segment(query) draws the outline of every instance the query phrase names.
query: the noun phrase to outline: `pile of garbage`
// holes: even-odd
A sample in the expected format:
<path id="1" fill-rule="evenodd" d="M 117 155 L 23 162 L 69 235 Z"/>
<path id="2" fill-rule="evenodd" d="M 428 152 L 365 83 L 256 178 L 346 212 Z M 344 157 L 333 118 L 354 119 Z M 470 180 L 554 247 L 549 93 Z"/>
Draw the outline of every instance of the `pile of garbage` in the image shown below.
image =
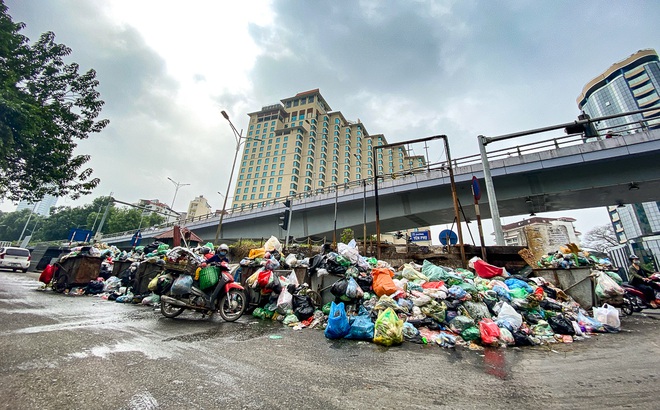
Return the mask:
<path id="1" fill-rule="evenodd" d="M 336 252 L 318 255 L 308 261 L 310 273 L 318 276 L 331 275 L 339 277 L 330 290 L 336 299 L 312 312 L 309 308 L 309 301 L 319 297 L 306 286 L 298 284 L 295 274 L 277 276 L 269 266 L 269 261 L 248 279 L 247 285 L 270 297 L 267 305 L 254 310 L 253 316 L 262 319 L 278 320 L 296 329 L 311 328 L 324 328 L 325 336 L 331 339 L 342 338 L 364 340 L 387 346 L 398 345 L 405 341 L 452 347 L 464 344 L 476 349 L 485 346 L 519 346 L 561 342 L 570 343 L 593 333 L 617 332 L 620 326 L 618 311 L 610 307 L 594 309 L 594 317 L 590 317 L 571 297 L 542 278 L 528 278 L 509 274 L 504 268 L 491 265 L 476 257 L 471 260 L 468 269 L 455 269 L 435 265 L 425 260 L 422 265 L 409 263 L 396 270 L 384 261 L 360 256 L 354 241 L 348 244 L 339 244 Z"/>

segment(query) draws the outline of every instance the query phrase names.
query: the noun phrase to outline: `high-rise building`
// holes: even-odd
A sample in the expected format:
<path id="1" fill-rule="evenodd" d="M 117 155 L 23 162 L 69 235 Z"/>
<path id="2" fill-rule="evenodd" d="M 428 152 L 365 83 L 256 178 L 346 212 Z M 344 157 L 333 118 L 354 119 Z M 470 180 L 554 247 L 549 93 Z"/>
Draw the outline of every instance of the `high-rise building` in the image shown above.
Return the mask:
<path id="1" fill-rule="evenodd" d="M 238 166 L 239 172 L 233 197 L 233 208 L 241 208 L 247 205 L 257 206 L 290 196 L 305 193 L 314 193 L 324 189 L 354 181 L 373 178 L 375 174 L 384 175 L 424 166 L 425 160 L 423 156 L 410 156 L 403 147 L 377 150 L 375 159 L 372 147 L 388 144 L 383 134 L 370 135 L 361 120 L 353 121 L 346 119 L 341 111 L 333 111 L 317 89 L 299 93 L 276 104 L 262 107 L 259 111 L 250 113 L 245 142 Z"/>
<path id="2" fill-rule="evenodd" d="M 600 117 L 656 107 L 659 109 L 628 116 L 604 120 L 596 124 L 601 133 L 626 134 L 640 131 L 646 128 L 655 128 L 660 127 L 660 60 L 655 50 L 651 49 L 644 49 L 621 61 L 616 63 L 585 85 L 577 100 L 578 107 L 592 118 Z"/>
<path id="3" fill-rule="evenodd" d="M 658 107 L 657 109 L 634 115 L 602 121 L 597 127 L 602 133 L 607 132 L 624 135 L 627 133 L 638 132 L 647 128 L 660 128 L 660 60 L 655 50 L 644 49 L 615 64 L 585 85 L 581 95 L 577 98 L 578 107 L 593 118 L 623 113 L 648 108 Z M 618 241 L 627 248 L 624 252 L 638 252 L 660 259 L 660 202 L 649 202 L 638 204 L 621 204 L 608 207 L 608 212 Z M 619 263 L 627 263 L 624 259 Z"/>
<path id="4" fill-rule="evenodd" d="M 35 204 L 36 203 L 31 203 L 25 200 L 20 201 L 17 207 L 16 211 L 20 211 L 24 209 L 28 209 L 33 210 L 33 212 L 43 216 L 49 216 L 51 208 L 55 206 L 57 202 L 58 198 L 54 196 L 50 195 L 45 195 L 43 199 Z"/>

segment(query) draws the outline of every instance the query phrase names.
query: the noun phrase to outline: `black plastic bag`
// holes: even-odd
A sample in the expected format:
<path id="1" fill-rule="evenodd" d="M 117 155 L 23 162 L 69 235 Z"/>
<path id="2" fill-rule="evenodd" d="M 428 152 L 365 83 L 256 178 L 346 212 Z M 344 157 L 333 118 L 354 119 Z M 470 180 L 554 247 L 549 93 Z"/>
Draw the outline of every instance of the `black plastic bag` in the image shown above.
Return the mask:
<path id="1" fill-rule="evenodd" d="M 342 278 L 333 284 L 331 288 L 331 292 L 335 297 L 339 298 L 345 295 L 348 285 L 348 281 L 346 278 Z"/>
<path id="2" fill-rule="evenodd" d="M 371 274 L 365 275 L 360 274 L 356 279 L 355 279 L 361 289 L 365 292 L 370 292 L 372 289 L 373 278 Z"/>
<path id="3" fill-rule="evenodd" d="M 561 312 L 563 307 L 559 304 L 545 299 L 540 302 L 540 307 L 546 310 L 549 310 Z"/>
<path id="4" fill-rule="evenodd" d="M 314 308 L 311 300 L 308 295 L 303 295 L 293 294 L 293 303 L 294 313 L 297 318 L 302 321 L 307 319 L 314 315 Z"/>
<path id="5" fill-rule="evenodd" d="M 528 336 L 523 333 L 519 331 L 514 331 L 512 334 L 514 338 L 515 344 L 515 346 L 531 346 L 535 344 L 532 341 Z"/>
<path id="6" fill-rule="evenodd" d="M 346 272 L 347 268 L 339 264 L 339 263 L 332 259 L 328 259 L 327 262 L 327 271 L 331 274 L 339 276 L 343 276 Z"/>
<path id="7" fill-rule="evenodd" d="M 564 335 L 575 335 L 575 331 L 571 322 L 570 322 L 561 315 L 558 315 L 553 317 L 548 318 L 548 322 L 553 331 L 556 333 Z"/>

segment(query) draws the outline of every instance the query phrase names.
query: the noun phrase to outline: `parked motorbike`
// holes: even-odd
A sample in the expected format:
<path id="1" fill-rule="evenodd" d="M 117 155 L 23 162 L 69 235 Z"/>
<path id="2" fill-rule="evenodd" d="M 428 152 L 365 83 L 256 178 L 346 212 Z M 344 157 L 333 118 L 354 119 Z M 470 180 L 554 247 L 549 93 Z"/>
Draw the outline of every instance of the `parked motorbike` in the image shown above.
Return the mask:
<path id="1" fill-rule="evenodd" d="M 639 312 L 645 309 L 660 309 L 660 306 L 655 308 L 650 305 L 650 301 L 646 300 L 646 298 L 643 292 L 635 287 L 629 284 L 622 285 L 624 292 L 624 298 L 628 299 L 632 305 L 633 312 Z"/>
<path id="2" fill-rule="evenodd" d="M 175 318 L 188 308 L 209 316 L 217 312 L 226 321 L 234 321 L 241 317 L 247 307 L 248 301 L 245 289 L 240 284 L 235 282 L 226 263 L 211 264 L 220 270 L 217 282 L 214 286 L 201 290 L 199 282 L 194 282 L 184 294 L 179 294 L 180 290 L 171 285 L 167 291 L 161 295 L 161 312 L 165 317 Z M 186 273 L 180 272 L 170 272 L 174 279 L 182 277 Z M 192 278 L 182 278 L 192 281 Z"/>

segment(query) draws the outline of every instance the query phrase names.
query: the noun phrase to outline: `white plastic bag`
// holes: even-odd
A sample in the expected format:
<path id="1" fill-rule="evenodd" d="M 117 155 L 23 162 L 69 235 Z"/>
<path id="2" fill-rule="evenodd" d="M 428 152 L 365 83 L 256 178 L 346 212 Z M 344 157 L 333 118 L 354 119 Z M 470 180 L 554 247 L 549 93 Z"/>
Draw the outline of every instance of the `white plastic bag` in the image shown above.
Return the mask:
<path id="1" fill-rule="evenodd" d="M 623 295 L 624 291 L 622 287 L 617 284 L 612 278 L 603 272 L 599 272 L 596 278 L 596 287 L 595 291 L 597 295 L 602 298 L 614 297 Z"/>
<path id="2" fill-rule="evenodd" d="M 292 295 L 288 292 L 286 288 L 283 288 L 278 298 L 277 303 L 277 309 L 279 313 L 285 314 L 293 308 L 292 303 Z"/>
<path id="3" fill-rule="evenodd" d="M 519 329 L 522 324 L 522 316 L 517 312 L 515 310 L 512 306 L 505 302 L 504 302 L 501 307 L 497 316 L 497 320 L 503 320 L 509 323 L 512 327 L 515 330 Z"/>
<path id="4" fill-rule="evenodd" d="M 604 324 L 606 324 L 615 328 L 618 329 L 620 328 L 620 321 L 619 314 L 618 310 L 614 307 L 608 304 L 604 304 L 601 308 L 595 307 L 593 309 L 593 315 L 595 319 Z"/>
<path id="5" fill-rule="evenodd" d="M 266 252 L 272 252 L 276 250 L 281 253 L 282 249 L 282 246 L 280 242 L 275 236 L 271 236 L 266 242 L 264 245 L 264 248 Z"/>
<path id="6" fill-rule="evenodd" d="M 289 267 L 293 268 L 297 266 L 298 265 L 298 261 L 295 254 L 290 254 L 285 258 L 285 262 Z"/>

